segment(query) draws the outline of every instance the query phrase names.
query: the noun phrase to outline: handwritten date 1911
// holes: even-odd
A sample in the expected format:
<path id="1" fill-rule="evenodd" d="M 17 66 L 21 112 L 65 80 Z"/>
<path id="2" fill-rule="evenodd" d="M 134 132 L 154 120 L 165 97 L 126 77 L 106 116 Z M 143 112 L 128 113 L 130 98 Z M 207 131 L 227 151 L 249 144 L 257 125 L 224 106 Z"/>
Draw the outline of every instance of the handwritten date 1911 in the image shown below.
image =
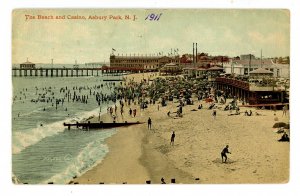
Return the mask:
<path id="1" fill-rule="evenodd" d="M 145 19 L 146 20 L 155 21 L 159 21 L 160 17 L 161 17 L 162 13 L 158 14 L 154 14 L 152 13 L 148 15 Z"/>

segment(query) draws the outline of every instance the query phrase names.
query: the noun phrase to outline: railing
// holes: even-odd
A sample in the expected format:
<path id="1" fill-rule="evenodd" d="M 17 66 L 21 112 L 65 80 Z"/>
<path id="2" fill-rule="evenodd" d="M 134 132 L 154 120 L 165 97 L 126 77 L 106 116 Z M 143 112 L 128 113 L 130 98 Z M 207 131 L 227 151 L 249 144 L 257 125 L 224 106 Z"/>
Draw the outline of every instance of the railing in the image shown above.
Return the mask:
<path id="1" fill-rule="evenodd" d="M 284 87 L 275 85 L 273 84 L 266 84 L 254 83 L 250 83 L 246 81 L 237 80 L 235 79 L 218 77 L 217 79 L 216 77 L 216 82 L 218 82 L 229 85 L 239 88 L 241 88 L 245 90 L 254 91 L 285 91 Z"/>
<path id="2" fill-rule="evenodd" d="M 228 78 L 224 78 L 218 77 L 220 78 L 216 78 L 216 82 L 218 82 L 229 85 L 239 88 L 246 89 L 244 90 L 249 90 L 249 83 L 244 81 L 237 80 Z"/>

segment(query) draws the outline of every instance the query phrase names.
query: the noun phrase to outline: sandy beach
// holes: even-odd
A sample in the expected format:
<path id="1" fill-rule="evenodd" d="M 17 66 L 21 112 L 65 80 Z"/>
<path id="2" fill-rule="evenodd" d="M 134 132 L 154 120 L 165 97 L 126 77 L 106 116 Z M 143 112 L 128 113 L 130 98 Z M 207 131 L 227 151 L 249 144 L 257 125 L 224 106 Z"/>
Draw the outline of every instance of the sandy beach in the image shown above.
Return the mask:
<path id="1" fill-rule="evenodd" d="M 287 183 L 289 179 L 289 142 L 278 142 L 282 134 L 274 133 L 278 130 L 272 128 L 274 123 L 279 122 L 289 123 L 289 115 L 283 116 L 282 111 L 260 110 L 249 108 L 254 112 L 258 112 L 261 116 L 244 116 L 244 111 L 250 109 L 244 107 L 240 108 L 241 115 L 230 115 L 230 111 L 223 111 L 224 105 L 218 105 L 216 119 L 212 115 L 212 110 L 208 110 L 209 104 L 194 98 L 194 105 L 187 105 L 183 107 L 183 118 L 175 117 L 178 103 L 169 101 L 166 107 L 158 107 L 158 103 L 154 104 L 148 104 L 148 108 L 141 110 L 138 105 L 124 106 L 124 115 L 122 119 L 120 115 L 116 116 L 118 122 L 126 121 L 130 122 L 135 121 L 145 122 L 146 123 L 117 129 L 117 133 L 105 141 L 109 148 L 109 152 L 102 162 L 82 175 L 72 181 L 81 184 L 97 184 L 101 183 L 110 184 L 144 184 L 149 180 L 160 185 L 162 176 L 167 184 L 173 179 L 178 183 L 190 184 L 201 183 L 205 184 L 224 183 Z M 228 163 L 222 163 L 220 152 L 227 144 L 232 154 L 228 154 Z M 151 73 L 145 74 L 132 74 L 125 77 L 139 81 L 143 78 L 149 78 Z M 130 107 L 137 110 L 137 117 L 131 117 L 128 113 Z M 176 135 L 174 145 L 170 145 L 170 138 L 174 130 Z M 152 120 L 152 130 L 147 129 L 147 120 L 150 116 Z M 104 122 L 113 120 L 107 113 L 102 119 Z M 196 109 L 200 102 L 204 108 L 200 110 Z M 170 116 L 166 115 L 170 110 Z M 278 121 L 273 120 L 277 117 Z"/>

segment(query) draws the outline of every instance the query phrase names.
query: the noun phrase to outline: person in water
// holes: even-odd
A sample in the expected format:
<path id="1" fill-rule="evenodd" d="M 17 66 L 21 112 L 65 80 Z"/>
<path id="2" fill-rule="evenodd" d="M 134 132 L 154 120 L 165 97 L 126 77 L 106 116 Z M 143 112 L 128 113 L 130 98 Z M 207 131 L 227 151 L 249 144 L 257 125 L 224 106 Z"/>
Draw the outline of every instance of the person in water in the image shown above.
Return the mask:
<path id="1" fill-rule="evenodd" d="M 231 154 L 228 149 L 229 147 L 229 145 L 226 145 L 226 146 L 222 151 L 221 153 L 222 163 L 225 162 L 226 164 L 227 158 L 227 154 L 226 156 L 227 153 Z M 223 158 L 225 158 L 225 161 L 223 161 Z"/>

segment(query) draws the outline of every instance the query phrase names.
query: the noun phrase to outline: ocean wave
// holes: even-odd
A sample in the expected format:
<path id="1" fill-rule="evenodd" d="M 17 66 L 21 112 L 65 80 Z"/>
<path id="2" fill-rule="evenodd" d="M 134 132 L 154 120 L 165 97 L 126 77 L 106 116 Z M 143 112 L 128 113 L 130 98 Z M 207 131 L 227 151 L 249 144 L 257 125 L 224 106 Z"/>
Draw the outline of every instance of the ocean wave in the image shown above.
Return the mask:
<path id="1" fill-rule="evenodd" d="M 80 151 L 76 157 L 72 157 L 72 156 L 67 154 L 64 158 L 65 160 L 66 161 L 70 163 L 67 167 L 66 169 L 61 172 L 42 182 L 40 183 L 42 184 L 46 184 L 50 182 L 52 182 L 56 184 L 66 184 L 76 176 L 79 176 L 91 168 L 100 163 L 101 163 L 105 156 L 108 152 L 108 147 L 104 142 L 105 139 L 113 134 L 113 132 L 108 132 L 105 136 L 98 139 L 94 141 L 89 143 Z"/>
<path id="2" fill-rule="evenodd" d="M 17 130 L 13 132 L 12 150 L 13 154 L 15 154 L 19 153 L 27 147 L 35 144 L 44 138 L 57 134 L 64 131 L 66 129 L 63 125 L 64 122 L 69 123 L 73 123 L 77 121 L 82 121 L 93 116 L 98 116 L 99 114 L 99 108 L 93 109 L 95 110 L 84 112 L 80 112 L 76 114 L 72 118 L 68 118 L 48 124 L 38 123 L 36 127 L 36 128 L 21 131 Z M 101 115 L 102 115 L 106 113 L 106 108 L 105 110 L 106 106 L 103 110 L 102 108 Z"/>

